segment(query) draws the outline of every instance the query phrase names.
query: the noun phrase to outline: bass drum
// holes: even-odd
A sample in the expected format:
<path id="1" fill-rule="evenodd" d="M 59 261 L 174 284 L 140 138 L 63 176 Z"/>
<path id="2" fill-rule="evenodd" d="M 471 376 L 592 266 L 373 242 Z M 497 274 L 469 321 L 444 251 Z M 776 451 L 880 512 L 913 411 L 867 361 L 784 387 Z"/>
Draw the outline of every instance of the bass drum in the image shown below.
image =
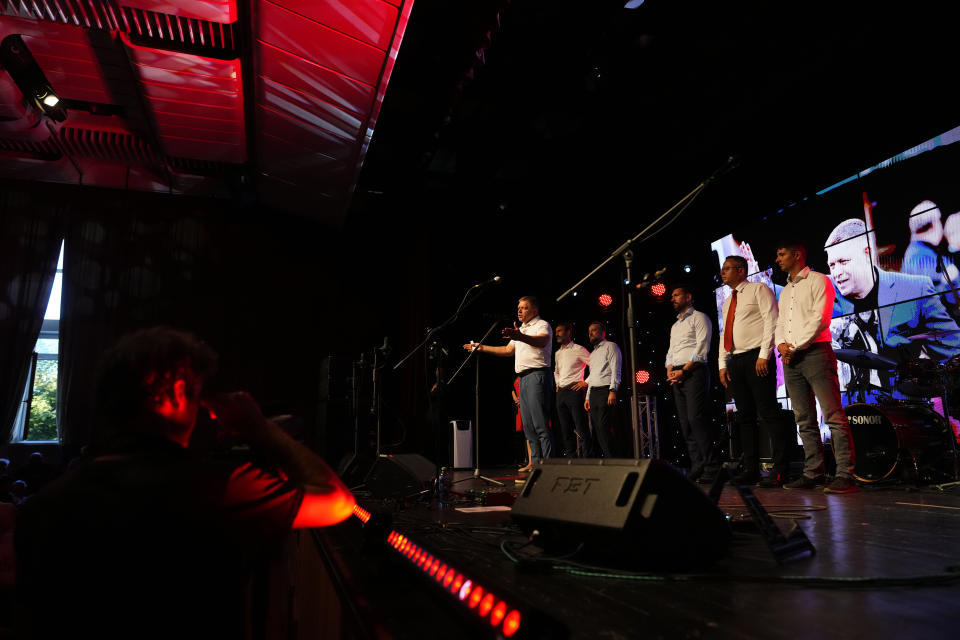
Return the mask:
<path id="1" fill-rule="evenodd" d="M 920 404 L 902 404 L 876 405 L 857 403 L 845 407 L 852 433 L 856 458 L 854 475 L 860 482 L 871 483 L 890 478 L 899 467 L 906 465 L 901 471 L 920 480 L 931 479 L 943 473 L 942 467 L 950 449 L 949 435 L 950 431 L 949 423 L 929 406 Z"/>

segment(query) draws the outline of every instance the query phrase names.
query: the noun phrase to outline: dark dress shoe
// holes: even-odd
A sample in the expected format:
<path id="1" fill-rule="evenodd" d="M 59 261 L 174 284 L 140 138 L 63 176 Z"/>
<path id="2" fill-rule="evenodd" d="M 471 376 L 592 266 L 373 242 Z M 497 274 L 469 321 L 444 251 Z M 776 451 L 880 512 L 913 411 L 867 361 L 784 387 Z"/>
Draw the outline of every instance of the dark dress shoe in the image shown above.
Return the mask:
<path id="1" fill-rule="evenodd" d="M 782 488 L 784 484 L 784 478 L 782 474 L 772 473 L 757 483 L 757 488 Z"/>

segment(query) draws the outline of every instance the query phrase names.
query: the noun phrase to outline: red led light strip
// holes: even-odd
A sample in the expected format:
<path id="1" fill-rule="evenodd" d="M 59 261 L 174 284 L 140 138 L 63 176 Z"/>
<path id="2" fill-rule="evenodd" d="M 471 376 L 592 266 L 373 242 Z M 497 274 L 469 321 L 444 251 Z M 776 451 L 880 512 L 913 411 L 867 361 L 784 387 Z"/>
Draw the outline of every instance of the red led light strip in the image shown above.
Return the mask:
<path id="1" fill-rule="evenodd" d="M 361 507 L 356 503 L 353 509 L 353 513 L 364 525 L 370 520 L 371 514 L 366 510 Z"/>
<path id="2" fill-rule="evenodd" d="M 493 628 L 500 627 L 503 637 L 511 637 L 517 633 L 521 625 L 521 613 L 516 609 L 512 608 L 504 601 L 453 567 L 444 563 L 397 531 L 392 530 L 387 538 L 387 543 L 445 590 L 478 615 L 480 619 L 486 619 Z M 364 512 L 368 520 L 370 513 Z M 363 519 L 357 512 L 355 507 L 355 514 Z"/>

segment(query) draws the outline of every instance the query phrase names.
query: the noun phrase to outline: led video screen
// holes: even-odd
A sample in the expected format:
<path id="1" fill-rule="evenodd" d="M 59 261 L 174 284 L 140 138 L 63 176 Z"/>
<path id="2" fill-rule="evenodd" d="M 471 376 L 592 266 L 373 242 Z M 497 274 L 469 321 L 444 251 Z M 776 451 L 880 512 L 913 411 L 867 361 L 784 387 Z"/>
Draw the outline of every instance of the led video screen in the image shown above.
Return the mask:
<path id="1" fill-rule="evenodd" d="M 748 260 L 748 279 L 765 283 L 778 297 L 787 278 L 775 264 L 777 243 L 792 237 L 807 245 L 809 266 L 829 276 L 835 292 L 831 326 L 832 345 L 838 356 L 838 369 L 844 405 L 856 402 L 908 401 L 929 402 L 942 414 L 944 402 L 960 384 L 960 269 L 960 185 L 953 176 L 960 160 L 960 127 L 764 218 L 760 224 L 734 230 L 710 244 L 719 268 L 727 256 L 738 255 Z M 715 289 L 718 326 L 723 335 L 722 306 L 731 289 L 721 285 Z M 777 396 L 786 399 L 781 362 L 777 358 Z M 950 413 L 955 414 L 960 407 L 950 406 Z"/>

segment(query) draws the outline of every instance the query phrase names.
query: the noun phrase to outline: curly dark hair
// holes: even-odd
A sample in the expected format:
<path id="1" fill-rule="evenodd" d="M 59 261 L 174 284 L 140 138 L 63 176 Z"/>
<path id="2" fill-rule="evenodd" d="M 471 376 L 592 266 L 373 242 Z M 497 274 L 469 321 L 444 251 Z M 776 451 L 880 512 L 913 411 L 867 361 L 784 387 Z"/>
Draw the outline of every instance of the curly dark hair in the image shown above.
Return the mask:
<path id="1" fill-rule="evenodd" d="M 97 369 L 94 397 L 94 403 L 100 442 L 119 432 L 133 428 L 139 418 L 143 417 L 152 398 L 164 394 L 179 377 L 189 382 L 204 381 L 216 372 L 218 355 L 208 346 L 193 334 L 165 326 L 158 326 L 132 332 L 123 336 L 102 355 Z"/>

